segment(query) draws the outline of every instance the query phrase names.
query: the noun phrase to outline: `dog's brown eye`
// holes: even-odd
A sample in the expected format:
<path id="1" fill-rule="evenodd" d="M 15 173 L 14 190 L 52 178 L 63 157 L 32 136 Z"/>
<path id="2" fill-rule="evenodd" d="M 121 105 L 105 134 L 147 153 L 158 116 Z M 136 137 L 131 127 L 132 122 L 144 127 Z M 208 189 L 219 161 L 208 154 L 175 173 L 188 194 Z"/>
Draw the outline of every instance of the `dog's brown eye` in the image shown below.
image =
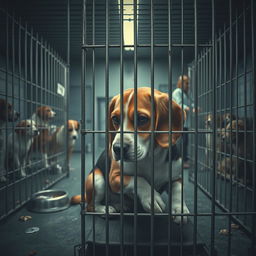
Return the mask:
<path id="1" fill-rule="evenodd" d="M 30 125 L 27 125 L 27 127 L 30 127 Z"/>
<path id="2" fill-rule="evenodd" d="M 146 124 L 149 120 L 149 118 L 145 116 L 141 115 L 142 116 L 138 116 L 138 126 L 141 126 Z"/>
<path id="3" fill-rule="evenodd" d="M 118 116 L 113 116 L 112 118 L 112 122 L 116 125 L 120 125 L 120 120 Z"/>
<path id="4" fill-rule="evenodd" d="M 74 130 L 72 129 L 68 129 L 69 132 L 72 132 Z"/>

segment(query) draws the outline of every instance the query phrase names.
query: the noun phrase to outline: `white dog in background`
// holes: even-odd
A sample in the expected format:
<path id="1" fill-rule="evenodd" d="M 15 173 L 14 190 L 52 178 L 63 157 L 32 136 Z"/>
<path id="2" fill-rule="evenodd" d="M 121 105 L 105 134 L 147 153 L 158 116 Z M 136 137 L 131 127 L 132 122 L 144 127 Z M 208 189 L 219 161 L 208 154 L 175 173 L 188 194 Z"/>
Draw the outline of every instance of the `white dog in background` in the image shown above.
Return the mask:
<path id="1" fill-rule="evenodd" d="M 27 157 L 35 136 L 36 136 L 40 133 L 39 132 L 34 121 L 30 119 L 26 119 L 28 120 L 23 120 L 16 125 L 14 133 L 9 134 L 8 139 L 7 159 L 8 163 L 8 167 L 14 170 L 18 168 L 20 168 L 20 173 L 22 177 L 26 176 L 25 166 L 26 168 Z"/>

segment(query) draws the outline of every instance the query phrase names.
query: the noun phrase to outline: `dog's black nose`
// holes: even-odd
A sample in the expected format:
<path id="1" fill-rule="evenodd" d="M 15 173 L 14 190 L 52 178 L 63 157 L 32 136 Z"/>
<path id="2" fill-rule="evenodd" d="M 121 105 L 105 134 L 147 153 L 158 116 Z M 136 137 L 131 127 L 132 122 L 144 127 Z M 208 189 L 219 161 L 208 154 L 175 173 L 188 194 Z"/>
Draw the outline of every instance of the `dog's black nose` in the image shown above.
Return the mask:
<path id="1" fill-rule="evenodd" d="M 115 154 L 116 158 L 116 160 L 119 160 L 121 157 L 121 144 L 117 143 L 116 142 L 113 146 L 113 150 Z M 129 149 L 129 145 L 127 144 L 123 144 L 123 152 L 124 158 L 127 153 Z"/>
<path id="2" fill-rule="evenodd" d="M 75 140 L 78 138 L 75 136 L 71 137 Z"/>

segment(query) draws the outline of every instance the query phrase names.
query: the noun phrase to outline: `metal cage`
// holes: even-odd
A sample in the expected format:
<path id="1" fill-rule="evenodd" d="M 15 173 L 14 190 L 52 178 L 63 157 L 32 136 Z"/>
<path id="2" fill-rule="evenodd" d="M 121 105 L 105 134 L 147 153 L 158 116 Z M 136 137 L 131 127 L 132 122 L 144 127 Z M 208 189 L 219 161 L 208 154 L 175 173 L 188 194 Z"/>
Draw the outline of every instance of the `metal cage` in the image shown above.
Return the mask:
<path id="1" fill-rule="evenodd" d="M 137 0 L 108 0 L 101 2 L 90 0 L 83 0 L 83 13 L 81 99 L 81 199 L 86 193 L 85 182 L 86 176 L 95 165 L 96 161 L 102 150 L 109 153 L 110 134 L 120 134 L 121 153 L 120 164 L 120 192 L 117 197 L 121 206 L 119 213 L 109 213 L 112 192 L 108 184 L 108 170 L 105 174 L 104 203 L 106 207 L 106 214 L 88 211 L 85 199 L 81 203 L 81 244 L 75 247 L 75 254 L 86 255 L 233 255 L 234 251 L 239 254 L 255 255 L 256 212 L 255 137 L 255 101 L 256 97 L 255 82 L 255 1 L 182 0 L 141 1 Z M 166 197 L 167 209 L 162 213 L 155 213 L 152 205 L 149 214 L 141 210 L 138 200 L 138 160 L 135 158 L 134 179 L 133 209 L 128 211 L 124 208 L 126 200 L 124 188 L 124 136 L 128 133 L 133 133 L 136 150 L 139 134 L 150 133 L 150 150 L 152 154 L 150 171 L 151 200 L 154 201 L 155 163 L 160 159 L 154 158 L 155 136 L 161 133 L 167 133 L 169 146 L 175 133 L 183 133 L 179 145 L 182 157 L 186 148 L 184 141 L 186 135 L 189 139 L 188 153 L 191 165 L 189 173 L 183 168 L 184 160 L 182 160 L 181 174 L 182 186 L 181 197 L 189 198 L 188 206 L 190 213 L 181 212 L 176 214 L 172 212 L 172 196 L 170 192 Z M 137 122 L 138 104 L 137 92 L 141 85 L 149 86 L 153 97 L 156 89 L 166 92 L 170 100 L 168 107 L 168 131 L 157 131 L 154 126 L 156 104 L 151 100 L 151 125 L 148 131 L 139 131 Z M 180 106 L 184 109 L 184 74 L 188 74 L 191 86 L 190 101 L 194 102 L 195 113 L 190 113 L 189 128 L 176 131 L 170 129 L 173 121 L 171 112 L 173 95 L 177 79 L 181 75 L 182 102 Z M 124 90 L 128 88 L 134 88 L 134 131 L 124 130 Z M 120 94 L 120 130 L 116 131 L 111 130 L 109 124 L 109 102 L 116 94 Z M 132 32 L 134 41 L 127 44 L 124 39 L 126 21 L 133 22 Z M 167 187 L 168 192 L 172 190 L 172 164 L 169 160 Z M 237 243 L 239 234 L 233 235 L 238 227 L 243 231 L 243 245 Z M 106 152 L 104 162 L 107 171 L 112 160 Z M 171 219 L 181 215 L 181 223 L 177 226 Z M 172 160 L 173 148 L 168 146 L 168 157 Z M 92 145 L 92 155 L 86 154 L 88 145 Z M 165 71 L 164 78 L 160 80 L 158 72 L 162 75 L 161 68 Z M 188 225 L 182 221 L 186 216 L 189 220 Z M 182 120 L 187 119 L 183 113 Z M 95 175 L 92 182 L 95 186 Z"/>
<path id="2" fill-rule="evenodd" d="M 29 130 L 32 131 L 33 127 L 32 123 L 27 123 L 28 127 L 20 125 L 21 120 L 31 120 L 31 117 L 39 107 L 47 106 L 53 110 L 56 114 L 55 118 L 45 127 L 38 123 L 38 118 L 35 122 L 35 126 L 39 133 L 39 137 L 44 131 L 48 137 L 52 136 L 58 127 L 67 123 L 67 104 L 69 81 L 69 67 L 51 46 L 32 29 L 28 24 L 23 22 L 13 14 L 8 13 L 8 11 L 1 8 L 0 11 L 1 16 L 0 21 L 1 32 L 0 45 L 1 64 L 0 71 L 0 98 L 2 102 L 9 103 L 9 108 L 5 105 L 1 105 L 1 118 L 3 113 L 7 115 L 11 108 L 15 109 L 19 114 L 19 119 L 12 117 L 7 120 L 1 119 L 1 156 L 0 211 L 0 220 L 7 216 L 30 200 L 33 194 L 38 191 L 47 188 L 51 186 L 62 178 L 68 175 L 67 158 L 67 146 L 58 151 L 52 151 L 48 153 L 48 162 L 49 166 L 45 166 L 44 162 L 41 156 L 42 151 L 38 143 L 46 143 L 46 137 L 41 140 L 36 140 L 37 136 L 33 136 L 33 144 L 36 150 L 32 150 L 31 141 Z M 26 159 L 24 163 L 14 164 L 13 158 L 15 150 L 16 156 L 21 155 L 22 160 Z M 16 136 L 18 130 L 23 138 Z M 48 141 L 44 146 L 49 150 Z M 25 152 L 21 150 L 24 147 L 28 148 Z M 24 175 L 20 172 L 24 170 Z"/>

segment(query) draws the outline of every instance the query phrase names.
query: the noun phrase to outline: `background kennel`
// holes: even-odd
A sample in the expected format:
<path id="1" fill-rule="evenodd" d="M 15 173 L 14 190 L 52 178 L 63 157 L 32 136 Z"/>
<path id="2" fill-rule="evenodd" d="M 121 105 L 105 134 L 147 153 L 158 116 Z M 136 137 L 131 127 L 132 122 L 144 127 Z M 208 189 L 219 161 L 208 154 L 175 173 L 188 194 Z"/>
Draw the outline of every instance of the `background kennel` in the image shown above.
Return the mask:
<path id="1" fill-rule="evenodd" d="M 118 93 L 122 94 L 126 88 L 144 85 L 169 93 L 170 98 L 180 74 L 189 74 L 191 86 L 190 96 L 197 110 L 191 117 L 190 129 L 186 132 L 190 136 L 189 150 L 191 165 L 189 173 L 182 168 L 182 178 L 184 183 L 183 194 L 187 198 L 190 211 L 189 218 L 191 226 L 182 225 L 177 228 L 171 221 L 171 212 L 160 214 L 147 214 L 139 212 L 136 200 L 134 213 L 127 213 L 121 208 L 120 214 L 106 214 L 104 220 L 100 219 L 97 213 L 86 212 L 86 203 L 81 203 L 81 244 L 75 248 L 80 254 L 96 255 L 100 253 L 107 255 L 154 255 L 158 253 L 169 255 L 173 253 L 181 255 L 230 255 L 242 253 L 255 255 L 255 146 L 255 57 L 255 5 L 254 1 L 147 1 L 103 1 L 83 1 L 82 83 L 81 88 L 82 137 L 81 142 L 81 195 L 85 193 L 84 182 L 88 165 L 92 168 L 101 150 L 108 149 L 109 120 L 108 106 L 109 100 Z M 223 138 L 220 143 L 223 149 L 219 150 L 219 138 L 222 133 L 231 135 L 232 141 L 243 134 L 246 139 L 242 146 L 247 149 L 242 157 L 239 153 L 238 142 L 232 149 Z M 230 114 L 233 120 L 243 119 L 245 126 L 242 130 L 227 127 L 228 121 L 221 128 L 217 125 L 219 116 Z M 237 223 L 246 236 L 242 249 L 234 230 Z M 220 161 L 230 157 L 230 168 L 235 168 L 233 173 L 229 172 L 224 160 L 222 174 L 218 169 Z M 206 114 L 212 114 L 212 123 L 206 129 L 205 122 Z M 86 154 L 88 142 L 93 155 L 89 158 Z M 133 39 L 126 41 L 126 31 L 133 35 Z M 212 141 L 209 148 L 206 144 L 207 133 Z M 110 194 L 106 185 L 106 205 Z M 245 170 L 238 175 L 239 164 Z M 158 233 L 165 232 L 165 237 L 159 238 Z M 121 190 L 120 201 L 123 205 L 123 194 Z M 161 215 L 163 222 L 159 221 L 156 215 Z M 252 147 L 249 157 L 248 142 Z M 201 191 L 211 199 L 205 199 Z M 249 172 L 251 167 L 251 176 L 248 184 Z M 106 167 L 110 160 L 106 157 Z M 179 147 L 184 151 L 182 142 Z M 92 120 L 89 124 L 84 119 Z M 87 109 L 89 103 L 93 108 Z M 209 152 L 206 159 L 206 148 Z M 91 96 L 86 95 L 89 90 Z M 117 218 L 112 220 L 113 215 Z"/>
<path id="2" fill-rule="evenodd" d="M 56 127 L 67 123 L 68 113 L 68 107 L 67 102 L 69 90 L 69 73 L 68 58 L 67 62 L 62 59 L 51 45 L 18 16 L 15 16 L 11 2 L 9 5 L 10 9 L 0 9 L 0 20 L 1 34 L 0 43 L 1 47 L 0 70 L 0 98 L 5 100 L 11 104 L 20 114 L 19 121 L 4 123 L 1 129 L 1 137 L 7 137 L 14 133 L 16 124 L 21 120 L 30 118 L 39 106 L 49 106 L 56 112 L 56 116 L 50 124 L 51 133 L 55 131 Z M 26 177 L 20 177 L 20 168 L 16 169 L 10 169 L 7 163 L 6 170 L 6 174 L 7 182 L 0 182 L 0 219 L 4 218 L 27 202 L 35 192 L 49 187 L 69 174 L 66 158 L 67 150 L 66 149 L 55 155 L 49 155 L 49 161 L 54 160 L 50 168 L 45 168 L 42 160 L 39 155 L 32 154 L 31 159 L 31 163 L 26 164 Z M 6 139 L 2 148 L 7 152 L 8 144 Z M 62 165 L 62 171 L 56 170 L 56 164 Z M 1 111 L 7 111 L 2 108 Z"/>

